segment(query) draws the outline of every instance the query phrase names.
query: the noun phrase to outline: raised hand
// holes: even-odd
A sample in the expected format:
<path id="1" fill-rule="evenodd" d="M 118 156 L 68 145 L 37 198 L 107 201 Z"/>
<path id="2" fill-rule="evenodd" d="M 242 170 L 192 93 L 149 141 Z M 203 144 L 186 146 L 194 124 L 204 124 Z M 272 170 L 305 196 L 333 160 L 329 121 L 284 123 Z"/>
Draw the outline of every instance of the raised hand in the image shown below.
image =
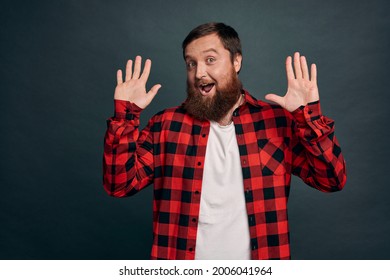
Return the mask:
<path id="1" fill-rule="evenodd" d="M 150 73 L 151 65 L 151 60 L 149 59 L 146 60 L 142 74 L 141 73 L 141 65 L 142 59 L 140 55 L 135 58 L 134 68 L 133 72 L 133 61 L 129 59 L 126 66 L 125 81 L 123 79 L 122 70 L 119 69 L 117 72 L 117 85 L 115 89 L 114 99 L 119 100 L 125 100 L 134 103 L 139 107 L 143 109 L 147 107 L 155 96 L 161 87 L 160 83 L 155 85 L 146 93 L 146 83 L 148 79 Z"/>
<path id="2" fill-rule="evenodd" d="M 286 67 L 288 86 L 287 92 L 284 97 L 274 94 L 268 94 L 264 97 L 268 100 L 274 102 L 278 104 L 287 110 L 291 112 L 297 109 L 302 105 L 319 100 L 319 93 L 317 85 L 317 73 L 316 64 L 311 65 L 310 77 L 307 63 L 305 57 L 296 52 L 294 55 L 294 70 L 292 64 L 292 57 L 288 56 L 286 60 Z"/>

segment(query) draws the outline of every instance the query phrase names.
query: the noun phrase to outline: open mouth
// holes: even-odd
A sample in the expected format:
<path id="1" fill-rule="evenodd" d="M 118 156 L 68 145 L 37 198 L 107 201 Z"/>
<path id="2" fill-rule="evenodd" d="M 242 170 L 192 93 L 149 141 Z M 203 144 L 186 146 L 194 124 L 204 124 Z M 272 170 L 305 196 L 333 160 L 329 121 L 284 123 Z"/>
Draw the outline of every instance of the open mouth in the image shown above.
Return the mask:
<path id="1" fill-rule="evenodd" d="M 213 83 L 208 83 L 206 84 L 200 84 L 199 87 L 200 90 L 203 95 L 207 95 L 213 88 L 215 84 Z"/>

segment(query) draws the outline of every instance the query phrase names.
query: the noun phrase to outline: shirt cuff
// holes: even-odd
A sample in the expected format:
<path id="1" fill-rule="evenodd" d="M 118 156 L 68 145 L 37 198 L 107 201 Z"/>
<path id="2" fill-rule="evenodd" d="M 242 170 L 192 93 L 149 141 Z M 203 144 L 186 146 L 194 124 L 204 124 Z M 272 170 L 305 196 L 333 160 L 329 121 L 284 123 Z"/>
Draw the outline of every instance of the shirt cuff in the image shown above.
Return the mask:
<path id="1" fill-rule="evenodd" d="M 322 114 L 319 100 L 317 101 L 311 102 L 304 106 L 303 105 L 298 108 L 294 111 L 292 113 L 293 117 L 295 118 L 297 122 L 302 124 L 312 122 L 320 118 Z"/>
<path id="2" fill-rule="evenodd" d="M 134 103 L 124 100 L 114 100 L 115 111 L 114 112 L 114 117 L 118 119 L 123 119 L 130 120 L 139 119 L 140 114 L 142 110 L 140 107 L 139 107 Z"/>

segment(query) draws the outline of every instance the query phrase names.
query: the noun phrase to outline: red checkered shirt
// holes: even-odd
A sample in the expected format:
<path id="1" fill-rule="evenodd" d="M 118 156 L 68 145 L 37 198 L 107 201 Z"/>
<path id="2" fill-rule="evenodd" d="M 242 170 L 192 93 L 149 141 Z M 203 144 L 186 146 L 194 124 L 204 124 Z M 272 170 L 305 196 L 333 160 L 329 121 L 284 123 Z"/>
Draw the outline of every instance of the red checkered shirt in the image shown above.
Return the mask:
<path id="1" fill-rule="evenodd" d="M 305 183 L 321 191 L 330 192 L 341 190 L 346 182 L 345 163 L 337 140 L 334 134 L 334 122 L 321 114 L 319 101 L 310 103 L 290 113 L 279 106 L 259 101 L 244 90 L 246 102 L 234 111 L 233 117 L 243 175 L 243 187 L 250 233 L 251 259 L 290 259 L 289 232 L 287 213 L 287 204 L 292 174 L 299 176 Z M 153 116 L 146 127 L 140 132 L 138 128 L 141 109 L 131 102 L 115 100 L 115 116 L 107 121 L 108 127 L 105 137 L 103 168 L 104 176 L 104 187 L 108 194 L 117 197 L 131 196 L 149 185 L 154 183 L 153 214 L 153 241 L 151 259 L 194 259 L 196 243 L 202 185 L 203 169 L 210 126 L 209 121 L 200 121 L 187 114 L 183 106 L 167 109 Z"/>

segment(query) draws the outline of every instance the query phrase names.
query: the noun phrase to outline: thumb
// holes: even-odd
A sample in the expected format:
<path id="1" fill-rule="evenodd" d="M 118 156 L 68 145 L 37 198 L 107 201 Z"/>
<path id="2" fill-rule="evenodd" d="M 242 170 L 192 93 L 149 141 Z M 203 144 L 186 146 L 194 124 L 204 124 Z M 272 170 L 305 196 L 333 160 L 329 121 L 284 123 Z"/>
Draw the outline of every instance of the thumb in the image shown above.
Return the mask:
<path id="1" fill-rule="evenodd" d="M 153 86 L 148 93 L 148 98 L 149 96 L 150 101 L 155 97 L 158 92 L 158 91 L 161 87 L 161 85 L 159 84 L 157 84 Z"/>
<path id="2" fill-rule="evenodd" d="M 284 97 L 279 96 L 275 94 L 270 93 L 272 94 L 267 94 L 265 97 L 266 100 L 276 103 L 281 106 L 284 107 Z"/>

